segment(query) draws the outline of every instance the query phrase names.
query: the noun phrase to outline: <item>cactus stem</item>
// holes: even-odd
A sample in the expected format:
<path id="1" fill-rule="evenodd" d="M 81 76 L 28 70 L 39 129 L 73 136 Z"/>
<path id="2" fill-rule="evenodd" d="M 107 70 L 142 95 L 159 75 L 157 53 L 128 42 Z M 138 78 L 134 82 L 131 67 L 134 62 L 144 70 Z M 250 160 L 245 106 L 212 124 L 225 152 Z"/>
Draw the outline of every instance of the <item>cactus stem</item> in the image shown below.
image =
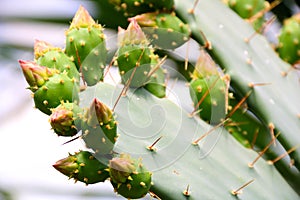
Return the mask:
<path id="1" fill-rule="evenodd" d="M 300 147 L 300 143 L 299 145 L 293 147 L 289 150 L 282 154 L 276 158 L 272 160 L 269 160 L 268 162 L 269 164 L 273 164 L 280 160 L 294 151 Z"/>
<path id="2" fill-rule="evenodd" d="M 189 187 L 190 187 L 189 183 L 186 188 L 183 192 L 183 195 L 187 197 L 189 197 L 191 193 Z"/>
<path id="3" fill-rule="evenodd" d="M 251 90 L 238 102 L 227 116 L 226 118 L 230 118 L 236 111 L 237 109 L 241 107 L 244 102 L 245 102 L 252 92 L 252 90 Z"/>
<path id="4" fill-rule="evenodd" d="M 260 86 L 270 85 L 273 83 L 256 83 L 251 82 L 247 84 L 249 85 L 248 86 L 251 88 L 255 88 L 253 87 Z"/>
<path id="5" fill-rule="evenodd" d="M 191 112 L 191 116 L 194 116 L 196 111 L 197 111 L 198 107 L 200 106 L 207 96 L 212 89 L 213 89 L 217 82 L 220 78 L 219 76 L 212 84 L 210 87 L 203 95 L 196 105 L 192 113 Z"/>
<path id="6" fill-rule="evenodd" d="M 154 141 L 151 145 L 146 148 L 151 151 L 156 151 L 156 148 L 154 146 L 160 141 L 163 136 L 160 136 L 159 138 Z"/>
<path id="7" fill-rule="evenodd" d="M 275 142 L 276 138 L 281 134 L 279 133 L 273 138 L 272 139 L 266 147 L 260 152 L 259 152 L 258 156 L 254 159 L 254 161 L 248 164 L 248 167 L 253 168 L 255 163 L 259 160 L 260 156 L 261 158 L 262 156 L 268 149 L 274 142 Z"/>
<path id="8" fill-rule="evenodd" d="M 251 149 L 254 149 L 254 146 L 256 142 L 258 134 L 260 129 L 258 127 L 255 131 L 251 144 Z"/>
<path id="9" fill-rule="evenodd" d="M 235 190 L 233 190 L 232 189 L 231 194 L 235 196 L 242 193 L 242 189 L 243 189 L 253 182 L 254 182 L 255 179 L 253 179 L 244 184 L 239 188 Z"/>
<path id="10" fill-rule="evenodd" d="M 223 123 L 225 123 L 230 119 L 227 119 L 221 122 L 217 125 L 208 131 L 204 134 L 199 137 L 198 139 L 191 143 L 194 145 L 197 145 L 200 141 L 211 133 L 215 130 L 223 125 L 225 124 Z"/>

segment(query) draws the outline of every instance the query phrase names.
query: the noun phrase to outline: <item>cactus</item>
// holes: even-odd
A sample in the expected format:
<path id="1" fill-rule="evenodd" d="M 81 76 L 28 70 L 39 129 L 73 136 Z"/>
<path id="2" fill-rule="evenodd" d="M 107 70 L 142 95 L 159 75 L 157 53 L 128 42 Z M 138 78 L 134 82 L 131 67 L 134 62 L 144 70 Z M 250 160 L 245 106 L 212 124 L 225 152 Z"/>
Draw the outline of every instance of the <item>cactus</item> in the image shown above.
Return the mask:
<path id="1" fill-rule="evenodd" d="M 277 49 L 280 57 L 284 60 L 292 64 L 296 64 L 300 59 L 300 14 L 298 14 L 294 16 L 286 20 L 285 19 L 284 25 L 279 36 L 279 44 Z"/>
<path id="2" fill-rule="evenodd" d="M 65 102 L 67 103 L 62 102 L 59 106 L 51 110 L 50 120 L 50 124 L 52 127 L 55 133 L 59 136 L 72 136 L 76 135 L 81 128 L 81 125 L 82 111 L 80 107 L 74 103 Z"/>
<path id="3" fill-rule="evenodd" d="M 80 181 L 85 183 L 88 184 L 92 184 L 100 182 L 104 182 L 108 177 L 109 179 L 109 174 L 107 170 L 107 165 L 103 164 L 90 153 L 91 152 L 85 151 L 80 151 L 78 152 L 77 152 L 73 155 L 71 154 L 67 157 L 56 162 L 53 166 L 56 169 L 62 173 L 70 178 L 72 178 L 76 181 Z"/>
<path id="4" fill-rule="evenodd" d="M 183 23 L 176 15 L 174 12 L 172 13 L 147 13 L 136 16 L 134 18 L 139 24 L 141 27 L 147 27 L 142 29 L 147 35 L 151 41 L 152 44 L 160 48 L 165 49 L 174 49 L 180 46 L 186 42 L 189 38 L 190 32 L 188 25 Z"/>
<path id="5" fill-rule="evenodd" d="M 267 6 L 268 5 L 267 1 L 263 0 L 229 0 L 228 3 L 229 7 L 232 9 L 243 18 L 245 19 L 249 19 L 259 12 L 263 11 Z M 257 30 L 259 30 L 262 26 L 264 22 L 264 21 L 263 17 L 258 17 L 260 18 L 256 19 L 255 20 L 253 23 L 253 27 Z"/>
<path id="6" fill-rule="evenodd" d="M 79 92 L 78 83 L 64 71 L 55 67 L 47 66 L 40 66 L 33 62 L 20 61 L 24 75 L 34 96 L 38 108 L 46 114 L 50 109 L 53 113 L 50 119 L 61 113 L 63 117 L 58 120 L 53 120 L 53 130 L 64 135 L 74 135 L 78 133 L 92 153 L 88 151 L 81 151 L 59 161 L 53 166 L 59 171 L 67 176 L 88 184 L 102 182 L 109 179 L 116 193 L 128 199 L 140 198 L 148 194 L 159 199 L 299 199 L 299 172 L 300 152 L 298 148 L 300 141 L 296 134 L 300 131 L 299 120 L 300 111 L 296 104 L 300 99 L 298 78 L 292 66 L 280 59 L 262 35 L 252 35 L 256 31 L 222 2 L 218 0 L 185 1 L 175 0 L 175 7 L 160 6 L 168 1 L 106 1 L 116 6 L 112 12 L 120 12 L 131 19 L 127 31 L 119 27 L 117 56 L 103 65 L 108 65 L 112 63 L 118 67 L 122 80 L 123 88 L 105 83 L 97 79 Z M 189 105 L 194 102 L 194 109 L 192 113 L 185 111 L 193 108 L 173 102 L 166 94 L 164 58 L 159 58 L 170 52 L 159 51 L 159 55 L 137 23 L 141 16 L 150 18 L 152 23 L 160 24 L 162 15 L 174 23 L 162 23 L 162 28 L 178 30 L 186 36 L 190 36 L 201 45 L 206 44 L 208 55 L 203 49 L 191 75 L 191 82 L 182 90 Z M 81 14 L 76 14 L 72 22 L 91 22 L 91 18 L 81 6 L 77 13 L 84 13 L 85 18 L 77 18 Z M 175 13 L 179 20 L 187 24 L 184 30 L 179 30 L 183 25 L 178 24 L 174 17 Z M 72 101 L 80 107 L 79 111 L 71 110 Z M 78 70 L 82 72 L 85 81 L 84 67 L 79 66 Z M 73 87 L 64 84 L 73 79 Z M 75 97 L 71 100 L 65 95 L 70 93 Z M 94 54 L 89 50 L 90 54 L 100 59 L 101 55 Z M 103 70 L 95 75 L 103 78 Z M 175 40 L 171 33 L 169 42 Z M 41 101 L 45 107 L 39 105 Z"/>
<path id="7" fill-rule="evenodd" d="M 81 72 L 84 80 L 89 86 L 94 85 L 99 81 L 103 79 L 103 73 L 106 61 L 107 52 L 106 47 L 105 40 L 105 36 L 103 33 L 103 29 L 101 25 L 96 23 L 86 10 L 81 6 L 74 17 L 72 22 L 69 28 L 66 32 L 66 54 L 71 57 L 74 61 L 77 67 Z"/>

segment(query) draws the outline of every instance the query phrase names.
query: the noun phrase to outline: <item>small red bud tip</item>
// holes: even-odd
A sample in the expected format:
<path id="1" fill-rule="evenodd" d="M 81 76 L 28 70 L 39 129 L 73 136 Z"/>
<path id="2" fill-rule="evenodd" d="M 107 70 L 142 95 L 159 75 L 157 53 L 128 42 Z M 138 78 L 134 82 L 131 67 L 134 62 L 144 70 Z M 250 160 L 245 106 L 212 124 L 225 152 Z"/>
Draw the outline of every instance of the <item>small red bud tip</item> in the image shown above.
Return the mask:
<path id="1" fill-rule="evenodd" d="M 38 40 L 36 38 L 34 45 L 34 54 L 36 59 L 38 59 L 42 54 L 43 56 L 43 52 L 49 50 L 47 49 L 55 48 L 49 43 L 44 41 Z"/>
<path id="2" fill-rule="evenodd" d="M 49 77 L 53 76 L 53 75 L 55 71 L 43 66 L 39 66 L 39 65 L 32 61 L 29 61 L 19 60 L 19 62 L 26 80 L 31 87 L 39 87 L 43 85 L 49 78 Z"/>
<path id="3" fill-rule="evenodd" d="M 110 122 L 112 118 L 112 112 L 110 108 L 108 107 L 103 103 L 96 98 L 94 98 L 93 102 L 90 108 L 92 112 L 94 108 L 95 112 L 98 122 L 101 123 L 106 124 Z"/>
<path id="4" fill-rule="evenodd" d="M 92 25 L 96 24 L 96 23 L 93 18 L 92 18 L 87 10 L 82 6 L 80 6 L 75 15 L 70 26 L 70 29 L 80 27 L 88 27 Z"/>
<path id="5" fill-rule="evenodd" d="M 76 157 L 72 155 L 71 155 L 67 157 L 58 161 L 54 164 L 53 165 L 54 168 L 63 174 L 68 176 L 72 175 L 73 172 L 77 169 L 78 169 L 78 165 L 76 161 Z"/>
<path id="6" fill-rule="evenodd" d="M 130 23 L 127 29 L 125 30 L 121 28 L 117 29 L 119 30 L 118 35 L 118 43 L 120 46 L 130 44 L 146 44 L 146 46 L 149 42 L 146 37 L 144 33 L 141 28 L 137 22 L 134 18 L 131 18 Z"/>

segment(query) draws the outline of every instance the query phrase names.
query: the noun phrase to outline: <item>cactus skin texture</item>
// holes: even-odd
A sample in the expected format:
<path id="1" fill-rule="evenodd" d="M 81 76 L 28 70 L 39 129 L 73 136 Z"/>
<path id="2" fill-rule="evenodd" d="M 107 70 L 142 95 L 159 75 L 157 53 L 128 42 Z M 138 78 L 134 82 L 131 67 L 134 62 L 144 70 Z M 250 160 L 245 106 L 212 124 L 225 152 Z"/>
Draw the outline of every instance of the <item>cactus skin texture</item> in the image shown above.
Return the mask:
<path id="1" fill-rule="evenodd" d="M 232 9 L 239 15 L 243 18 L 245 19 L 249 19 L 256 14 L 261 11 L 265 9 L 268 4 L 267 5 L 267 1 L 263 0 L 229 0 L 229 2 L 228 3 L 230 8 Z M 253 27 L 258 31 L 262 26 L 264 21 L 263 17 L 260 17 L 253 22 Z"/>
<path id="2" fill-rule="evenodd" d="M 173 9 L 174 4 L 174 0 L 158 0 L 160 1 L 154 0 L 109 0 L 109 2 L 115 5 L 115 9 L 122 12 L 123 13 L 125 17 L 129 17 L 134 16 L 138 14 L 155 11 L 169 11 Z"/>
<path id="3" fill-rule="evenodd" d="M 111 182 L 116 192 L 126 198 L 133 199 L 141 198 L 145 196 L 148 192 L 151 186 L 151 173 L 142 165 L 141 161 L 136 160 L 132 159 L 129 155 L 121 154 L 120 157 L 116 157 L 109 161 L 109 167 Z"/>
<path id="4" fill-rule="evenodd" d="M 105 41 L 105 37 L 102 26 L 96 23 L 86 10 L 81 6 L 78 10 L 74 17 L 69 29 L 66 32 L 66 54 L 71 57 L 74 61 L 77 67 L 81 72 L 84 80 L 89 86 L 94 85 L 98 82 L 103 79 L 103 73 L 106 61 L 107 52 L 106 47 Z"/>
<path id="5" fill-rule="evenodd" d="M 107 165 L 103 164 L 97 159 L 93 156 L 93 154 L 87 151 L 80 151 L 78 152 L 77 152 L 73 155 L 69 155 L 69 156 L 56 162 L 53 166 L 56 169 L 62 173 L 70 178 L 72 178 L 76 181 L 84 182 L 86 184 L 92 184 L 96 183 L 103 182 L 108 178 L 109 178 L 109 173 L 107 170 Z"/>
<path id="6" fill-rule="evenodd" d="M 285 21 L 282 29 L 279 35 L 279 44 L 277 50 L 279 54 L 280 57 L 287 62 L 292 63 L 290 64 L 295 64 L 300 61 L 300 14 L 296 14 L 296 15 L 286 20 Z"/>
<path id="7" fill-rule="evenodd" d="M 80 129 L 82 114 L 82 110 L 77 104 L 73 103 L 66 102 L 66 103 L 62 102 L 59 106 L 51 110 L 53 112 L 50 116 L 50 124 L 55 132 L 58 136 L 72 136 L 76 135 L 81 128 Z"/>
<path id="8" fill-rule="evenodd" d="M 146 27 L 143 30 L 153 45 L 159 48 L 166 49 L 174 49 L 180 46 L 186 42 L 189 38 L 190 34 L 190 30 L 187 24 L 183 23 L 174 13 L 159 13 L 155 12 L 153 13 L 147 13 L 135 16 L 134 18 L 138 23 L 142 27 Z"/>
<path id="9" fill-rule="evenodd" d="M 44 41 L 36 40 L 34 46 L 34 52 L 36 61 L 38 65 L 45 66 L 49 68 L 53 68 L 58 70 L 62 72 L 66 71 L 69 78 L 75 78 L 78 82 L 79 84 L 79 73 L 75 65 L 72 61 L 63 51 L 63 50 L 57 47 L 54 47 L 50 44 Z"/>

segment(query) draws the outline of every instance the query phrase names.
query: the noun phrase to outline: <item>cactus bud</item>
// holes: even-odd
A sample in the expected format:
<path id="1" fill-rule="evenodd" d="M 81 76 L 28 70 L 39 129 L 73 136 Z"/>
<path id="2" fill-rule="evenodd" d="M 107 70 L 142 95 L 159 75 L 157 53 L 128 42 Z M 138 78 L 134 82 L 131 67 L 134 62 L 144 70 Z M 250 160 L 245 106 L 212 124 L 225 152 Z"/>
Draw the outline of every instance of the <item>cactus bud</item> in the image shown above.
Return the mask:
<path id="1" fill-rule="evenodd" d="M 50 117 L 50 123 L 53 129 L 57 135 L 62 136 L 74 136 L 80 129 L 80 122 L 77 122 L 80 120 L 81 110 L 76 104 L 72 103 L 65 103 L 61 102 L 63 103 L 57 107 L 58 108 L 52 109 L 52 113 Z"/>
<path id="2" fill-rule="evenodd" d="M 88 12 L 84 7 L 80 6 L 80 7 L 76 13 L 69 28 L 66 32 L 66 54 L 72 58 L 78 70 L 82 73 L 83 81 L 87 83 L 90 86 L 94 85 L 103 79 L 103 73 L 106 63 L 107 52 L 105 40 L 105 36 L 101 25 L 95 22 Z"/>
<path id="3" fill-rule="evenodd" d="M 91 184 L 100 182 L 104 182 L 109 176 L 109 174 L 107 170 L 107 165 L 103 164 L 93 156 L 90 152 L 86 151 L 81 151 L 76 153 L 58 161 L 53 165 L 53 167 L 62 173 L 70 178 L 74 178 L 76 182 L 77 180 L 83 182 L 87 184 Z"/>
<path id="4" fill-rule="evenodd" d="M 180 46 L 186 42 L 189 38 L 190 32 L 189 26 L 181 21 L 174 13 L 159 13 L 156 12 L 152 13 L 146 13 L 138 15 L 128 20 L 136 20 L 139 25 L 146 28 L 143 28 L 143 30 L 150 39 L 152 44 L 161 48 L 174 49 Z"/>
<path id="5" fill-rule="evenodd" d="M 152 174 L 143 166 L 140 160 L 132 159 L 129 155 L 125 154 L 121 154 L 119 158 L 113 158 L 109 163 L 109 167 L 111 182 L 116 192 L 126 198 L 133 199 L 141 198 L 147 194 L 151 186 L 151 178 Z"/>
<path id="6" fill-rule="evenodd" d="M 149 43 L 149 42 L 146 37 L 140 26 L 138 24 L 136 20 L 132 19 L 127 29 L 125 30 L 119 27 L 118 34 L 118 42 L 119 46 L 130 45 L 138 44 L 139 45 L 148 45 Z"/>
<path id="7" fill-rule="evenodd" d="M 45 83 L 49 78 L 49 77 L 53 76 L 56 71 L 57 70 L 52 70 L 46 67 L 42 66 L 40 66 L 34 62 L 30 61 L 27 61 L 19 60 L 19 62 L 26 80 L 30 86 L 30 88 L 33 92 L 34 91 L 39 87 L 40 87 L 45 84 Z"/>
<path id="8" fill-rule="evenodd" d="M 119 183 L 125 183 L 127 179 L 130 175 L 132 173 L 135 171 L 134 161 L 131 159 L 130 155 L 124 154 L 123 153 L 120 157 L 114 158 L 109 162 L 110 176 L 113 181 Z"/>
<path id="9" fill-rule="evenodd" d="M 88 27 L 92 25 L 95 25 L 96 23 L 92 17 L 90 15 L 86 9 L 82 6 L 80 6 L 75 15 L 70 26 L 70 29 L 82 27 Z"/>
<path id="10" fill-rule="evenodd" d="M 109 123 L 112 119 L 113 117 L 111 109 L 108 107 L 103 103 L 96 98 L 95 97 L 86 114 L 88 124 L 92 126 L 96 124 L 105 124 Z M 95 121 L 96 119 L 96 123 Z"/>

